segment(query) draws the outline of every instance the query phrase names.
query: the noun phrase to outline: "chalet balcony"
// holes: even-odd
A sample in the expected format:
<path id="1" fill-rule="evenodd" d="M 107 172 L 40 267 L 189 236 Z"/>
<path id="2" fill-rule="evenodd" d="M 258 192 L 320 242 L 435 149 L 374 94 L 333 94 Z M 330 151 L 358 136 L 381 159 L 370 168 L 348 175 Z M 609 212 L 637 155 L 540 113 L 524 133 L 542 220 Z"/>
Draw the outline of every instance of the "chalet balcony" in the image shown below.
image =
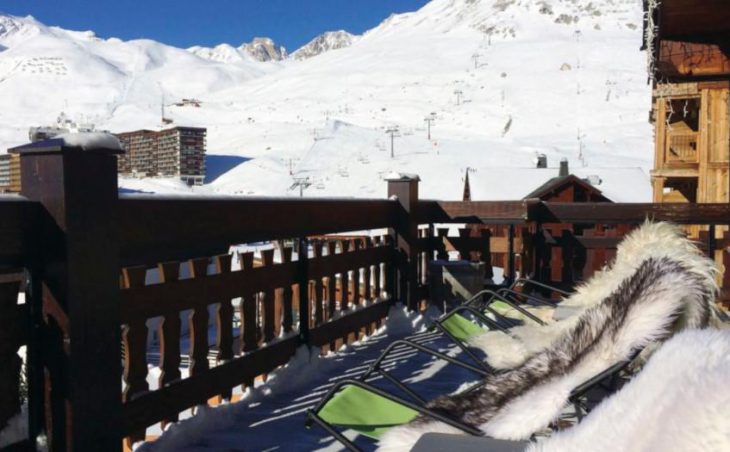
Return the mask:
<path id="1" fill-rule="evenodd" d="M 430 300 L 429 261 L 457 259 L 484 263 L 484 280 L 498 279 L 492 267 L 502 268 L 504 281 L 527 277 L 569 289 L 611 261 L 620 238 L 649 218 L 700 227 L 703 250 L 728 267 L 730 211 L 729 204 L 670 204 L 554 203 L 531 200 L 488 202 L 459 202 L 418 199 L 418 179 L 404 177 L 390 181 L 382 199 L 301 199 L 197 198 L 118 195 L 116 157 L 109 149 L 81 150 L 46 142 L 15 149 L 21 155 L 22 195 L 0 196 L 0 336 L 0 385 L 13 390 L 0 400 L 0 428 L 19 413 L 25 398 L 28 439 L 44 435 L 53 450 L 119 450 L 147 437 L 150 431 L 175 421 L 183 411 L 232 399 L 291 360 L 303 346 L 323 353 L 371 334 L 387 321 L 395 304 L 414 312 L 440 306 Z M 371 343 L 360 361 L 352 361 L 352 367 L 362 367 L 374 352 Z M 16 447 L 30 449 L 33 441 L 21 438 Z M 24 349 L 24 372 L 17 352 Z M 721 280 L 728 287 L 730 274 L 726 271 Z"/>

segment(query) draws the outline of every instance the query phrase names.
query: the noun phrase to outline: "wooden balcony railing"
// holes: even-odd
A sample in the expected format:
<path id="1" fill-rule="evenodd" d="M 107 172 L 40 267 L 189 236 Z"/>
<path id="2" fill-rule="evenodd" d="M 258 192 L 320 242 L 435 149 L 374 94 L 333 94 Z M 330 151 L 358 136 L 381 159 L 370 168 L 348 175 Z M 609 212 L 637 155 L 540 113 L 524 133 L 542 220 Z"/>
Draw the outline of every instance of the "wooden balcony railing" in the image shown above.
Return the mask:
<path id="1" fill-rule="evenodd" d="M 588 277 L 610 259 L 620 238 L 648 217 L 704 227 L 705 250 L 726 263 L 730 241 L 725 230 L 730 223 L 729 204 L 554 204 L 531 200 L 496 202 L 450 202 L 417 199 L 417 180 L 405 178 L 388 182 L 388 200 L 312 200 L 119 196 L 116 184 L 116 156 L 104 150 L 87 151 L 41 144 L 21 150 L 24 196 L 0 197 L 0 360 L 0 386 L 11 389 L 0 396 L 0 427 L 19 411 L 19 348 L 26 346 L 29 437 L 45 433 L 53 450 L 119 450 L 125 437 L 128 443 L 144 438 L 147 427 L 176 420 L 180 412 L 219 399 L 229 399 L 236 386 L 248 386 L 287 362 L 301 345 L 329 350 L 370 332 L 385 319 L 392 304 L 399 301 L 414 310 L 428 300 L 429 261 L 453 256 L 485 263 L 487 278 L 493 265 L 504 268 L 506 277 L 527 276 L 569 285 Z M 157 385 L 148 385 L 150 366 L 160 367 Z M 256 252 L 251 250 L 262 242 L 276 243 Z M 458 228 L 458 234 L 447 234 L 448 226 Z M 22 289 L 26 303 L 17 303 Z"/>

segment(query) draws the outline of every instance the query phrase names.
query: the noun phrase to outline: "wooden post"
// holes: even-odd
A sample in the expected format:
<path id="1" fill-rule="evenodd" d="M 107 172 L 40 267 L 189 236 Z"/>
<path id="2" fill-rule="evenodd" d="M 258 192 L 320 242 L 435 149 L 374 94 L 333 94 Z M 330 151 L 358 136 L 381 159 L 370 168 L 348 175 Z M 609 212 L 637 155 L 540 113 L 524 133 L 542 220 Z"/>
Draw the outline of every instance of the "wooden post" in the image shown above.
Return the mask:
<path id="1" fill-rule="evenodd" d="M 48 253 L 41 264 L 43 277 L 43 299 L 56 305 L 68 320 L 68 329 L 64 344 L 68 354 L 60 359 L 65 362 L 67 373 L 52 385 L 66 386 L 67 414 L 64 421 L 68 435 L 61 445 L 55 437 L 50 439 L 53 449 L 65 447 L 71 450 L 122 450 L 122 419 L 120 389 L 121 361 L 119 259 L 117 156 L 120 150 L 99 148 L 86 150 L 76 147 L 68 147 L 60 140 L 48 140 L 11 149 L 11 153 L 20 154 L 22 187 L 21 194 L 33 201 L 38 201 L 47 213 L 47 229 L 40 239 Z"/>
<path id="2" fill-rule="evenodd" d="M 402 260 L 399 271 L 401 275 L 402 286 L 401 301 L 407 304 L 409 310 L 414 311 L 418 309 L 418 285 L 417 262 L 418 252 L 416 244 L 418 224 L 413 217 L 418 201 L 418 186 L 420 179 L 417 175 L 399 175 L 399 177 L 387 179 L 388 185 L 388 198 L 396 196 L 400 207 L 396 221 L 395 233 L 397 237 L 397 248 L 402 256 Z"/>

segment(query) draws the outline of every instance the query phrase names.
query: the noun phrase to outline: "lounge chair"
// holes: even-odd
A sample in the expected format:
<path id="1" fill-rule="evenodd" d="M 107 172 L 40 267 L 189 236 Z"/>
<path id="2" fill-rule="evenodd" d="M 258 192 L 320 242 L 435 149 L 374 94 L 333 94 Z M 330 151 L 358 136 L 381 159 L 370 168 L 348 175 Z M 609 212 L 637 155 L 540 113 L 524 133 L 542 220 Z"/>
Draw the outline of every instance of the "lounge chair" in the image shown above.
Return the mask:
<path id="1" fill-rule="evenodd" d="M 462 394 L 440 397 L 429 403 L 375 365 L 358 381 L 345 381 L 332 388 L 315 410 L 309 413 L 308 424 L 317 423 L 335 435 L 335 426 L 355 428 L 365 434 L 375 425 L 372 436 L 385 435 L 385 446 L 397 451 L 411 446 L 421 433 L 428 431 L 484 433 L 502 438 L 519 438 L 530 435 L 555 419 L 565 404 L 575 403 L 577 395 L 573 391 L 584 383 L 595 386 L 602 376 L 614 375 L 627 364 L 635 352 L 651 342 L 663 340 L 676 328 L 706 326 L 710 320 L 716 289 L 714 263 L 703 255 L 672 225 L 647 223 L 625 239 L 626 246 L 620 247 L 615 265 L 597 275 L 598 283 L 579 288 L 588 299 L 603 293 L 603 300 L 583 300 L 584 307 L 575 318 L 553 331 L 550 340 L 512 369 L 492 374 L 481 366 L 473 366 L 432 350 L 403 341 L 391 345 L 385 354 L 397 347 L 408 346 L 461 366 L 482 376 L 485 380 Z M 407 408 L 405 412 L 415 420 L 399 426 L 404 419 L 382 419 L 371 409 L 380 400 L 387 400 Z M 393 396 L 364 382 L 376 372 L 395 384 L 407 398 Z M 354 413 L 363 422 L 353 423 L 339 417 L 340 412 Z M 535 404 L 544 408 L 536 415 L 531 411 Z M 350 447 L 356 447 L 338 434 L 337 438 Z M 549 390 L 553 385 L 560 391 L 556 394 Z M 577 305 L 574 295 L 567 298 Z M 531 412 L 527 420 L 521 413 Z"/>
<path id="2" fill-rule="evenodd" d="M 566 404 L 575 403 L 577 388 L 582 391 L 624 368 L 637 351 L 651 343 L 665 340 L 676 328 L 688 326 L 706 326 L 709 322 L 716 290 L 714 263 L 700 254 L 693 253 L 685 263 L 666 256 L 646 259 L 601 302 L 585 310 L 558 340 L 529 358 L 517 368 L 485 376 L 483 381 L 464 392 L 426 402 L 411 390 L 398 385 L 408 399 L 389 394 L 365 382 L 370 372 L 358 381 L 344 381 L 331 389 L 320 404 L 309 413 L 309 423 L 317 423 L 333 434 L 338 431 L 335 426 L 355 429 L 367 435 L 380 436 L 383 450 L 408 450 L 424 432 L 484 434 L 503 439 L 522 439 L 547 426 L 556 419 Z M 385 419 L 375 415 L 372 406 L 391 402 L 404 407 L 399 419 Z M 355 451 L 355 446 L 338 433 L 336 437 Z M 341 417 L 342 412 L 357 417 L 361 423 Z M 414 417 L 406 424 L 400 424 L 410 416 Z"/>
<path id="3" fill-rule="evenodd" d="M 661 450 L 694 450 L 713 451 L 730 450 L 730 393 L 727 389 L 727 376 L 730 372 L 730 331 L 710 329 L 684 331 L 670 339 L 652 356 L 640 373 L 612 397 L 603 401 L 581 423 L 547 437 L 529 441 L 514 441 L 461 435 L 430 433 L 423 435 L 414 446 L 412 452 L 432 452 L 456 449 L 461 452 L 580 452 L 589 450 L 593 452 L 612 452 L 618 450 L 645 452 Z"/>
<path id="4" fill-rule="evenodd" d="M 518 366 L 531 356 L 547 347 L 573 327 L 580 316 L 585 310 L 599 303 L 615 290 L 621 282 L 633 274 L 641 263 L 650 258 L 659 258 L 666 257 L 688 264 L 692 272 L 702 275 L 716 274 L 717 270 L 713 262 L 705 258 L 694 242 L 687 239 L 683 230 L 676 226 L 665 222 L 646 222 L 629 234 L 619 243 L 614 260 L 584 283 L 577 286 L 574 293 L 566 297 L 557 305 L 553 316 L 555 321 L 542 326 L 530 322 L 511 328 L 509 335 L 498 332 L 489 332 L 469 338 L 468 348 L 481 350 L 476 354 L 484 356 L 492 369 L 509 369 Z M 719 319 L 725 315 L 717 310 L 713 319 Z M 686 325 L 692 327 L 698 325 Z"/>

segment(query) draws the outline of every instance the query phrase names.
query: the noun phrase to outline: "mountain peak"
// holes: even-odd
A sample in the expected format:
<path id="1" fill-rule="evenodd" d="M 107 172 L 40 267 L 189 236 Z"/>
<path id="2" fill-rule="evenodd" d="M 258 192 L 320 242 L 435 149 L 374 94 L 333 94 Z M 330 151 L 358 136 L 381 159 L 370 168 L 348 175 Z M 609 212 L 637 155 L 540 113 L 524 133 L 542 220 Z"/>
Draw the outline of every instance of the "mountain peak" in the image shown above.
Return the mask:
<path id="1" fill-rule="evenodd" d="M 271 38 L 265 37 L 256 37 L 249 43 L 244 43 L 237 48 L 246 53 L 255 59 L 262 62 L 273 61 L 281 61 L 287 57 L 287 52 L 285 48 L 276 44 Z"/>
<path id="2" fill-rule="evenodd" d="M 346 31 L 341 30 L 329 31 L 318 36 L 308 43 L 293 53 L 292 57 L 300 60 L 310 58 L 328 51 L 348 47 L 357 39 L 357 36 L 353 35 Z"/>

